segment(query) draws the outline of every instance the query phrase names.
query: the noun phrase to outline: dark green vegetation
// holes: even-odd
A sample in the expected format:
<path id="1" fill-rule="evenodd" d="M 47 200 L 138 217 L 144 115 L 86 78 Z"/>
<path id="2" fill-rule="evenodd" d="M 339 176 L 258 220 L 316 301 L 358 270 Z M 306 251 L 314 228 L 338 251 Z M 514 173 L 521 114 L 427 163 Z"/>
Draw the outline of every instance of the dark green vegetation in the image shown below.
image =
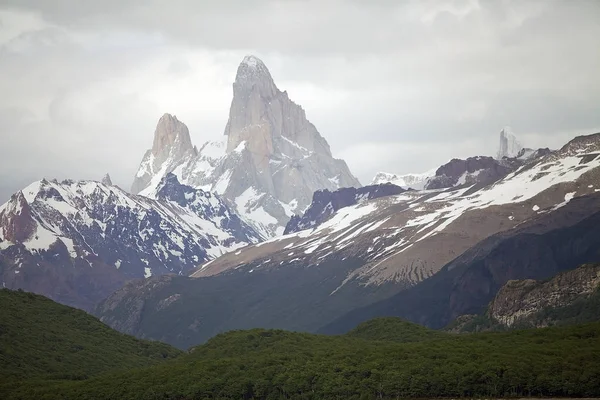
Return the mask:
<path id="1" fill-rule="evenodd" d="M 0 289 L 0 398 L 5 398 L 3 394 L 16 387 L 42 385 L 51 380 L 81 380 L 110 370 L 126 369 L 156 364 L 179 355 L 180 351 L 166 344 L 139 340 L 133 337 L 118 333 L 83 311 L 56 303 L 42 296 L 24 292 Z"/>
<path id="2" fill-rule="evenodd" d="M 328 336 L 259 329 L 221 334 L 183 356 L 152 367 L 102 375 L 85 380 L 49 384 L 44 387 L 20 387 L 7 398 L 66 399 L 376 399 L 495 396 L 600 396 L 600 323 L 577 326 L 498 333 L 455 335 L 428 332 L 414 325 L 390 319 L 380 319 L 359 327 L 351 335 Z M 420 339 L 417 334 L 421 331 L 425 334 Z"/>
<path id="3" fill-rule="evenodd" d="M 374 319 L 361 324 L 354 329 L 347 333 L 347 336 L 370 340 L 392 341 L 401 343 L 416 342 L 433 339 L 447 338 L 450 336 L 443 332 L 432 330 L 422 326 L 393 317 L 383 317 Z"/>

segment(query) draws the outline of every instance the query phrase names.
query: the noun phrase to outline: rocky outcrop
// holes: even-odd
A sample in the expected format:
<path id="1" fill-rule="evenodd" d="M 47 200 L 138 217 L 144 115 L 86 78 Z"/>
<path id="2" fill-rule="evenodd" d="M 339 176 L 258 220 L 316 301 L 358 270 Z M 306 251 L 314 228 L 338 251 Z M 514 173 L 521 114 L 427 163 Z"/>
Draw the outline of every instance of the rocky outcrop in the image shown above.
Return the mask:
<path id="1" fill-rule="evenodd" d="M 491 184 L 499 180 L 523 165 L 522 161 L 515 159 L 510 159 L 496 160 L 491 157 L 483 157 L 479 156 L 465 159 L 454 159 L 437 169 L 434 177 L 430 178 L 425 186 L 426 189 L 439 189 L 465 185 L 469 186 L 477 184 L 481 186 Z"/>
<path id="2" fill-rule="evenodd" d="M 305 213 L 301 216 L 293 216 L 286 226 L 284 234 L 294 233 L 306 229 L 314 228 L 326 221 L 337 211 L 345 207 L 355 205 L 360 202 L 371 200 L 382 197 L 396 195 L 404 192 L 407 190 L 392 184 L 388 183 L 386 184 L 372 185 L 359 188 L 343 188 L 333 192 L 326 190 L 321 190 L 314 193 L 312 203 Z"/>
<path id="3" fill-rule="evenodd" d="M 189 135 L 184 125 L 164 116 L 155 133 L 154 147 L 144 157 L 132 189 L 136 193 L 151 197 L 155 196 L 157 182 L 168 172 L 174 172 L 182 182 L 193 187 L 211 191 L 223 196 L 249 222 L 266 237 L 282 233 L 285 225 L 292 215 L 301 213 L 309 206 L 314 192 L 323 189 L 333 191 L 342 187 L 359 187 L 360 183 L 350 172 L 345 162 L 334 158 L 327 142 L 307 119 L 303 109 L 277 88 L 267 68 L 262 61 L 253 56 L 247 56 L 240 64 L 233 87 L 233 98 L 223 141 L 206 143 L 196 154 L 189 141 Z"/>
<path id="4" fill-rule="evenodd" d="M 516 280 L 508 281 L 498 292 L 488 309 L 489 316 L 495 321 L 507 327 L 526 324 L 528 320 L 535 320 L 536 315 L 549 308 L 556 308 L 569 306 L 577 300 L 588 297 L 600 288 L 600 264 L 586 264 L 576 269 L 562 273 L 547 281 L 525 280 Z M 540 318 L 535 322 L 536 327 L 546 326 L 552 322 Z"/>

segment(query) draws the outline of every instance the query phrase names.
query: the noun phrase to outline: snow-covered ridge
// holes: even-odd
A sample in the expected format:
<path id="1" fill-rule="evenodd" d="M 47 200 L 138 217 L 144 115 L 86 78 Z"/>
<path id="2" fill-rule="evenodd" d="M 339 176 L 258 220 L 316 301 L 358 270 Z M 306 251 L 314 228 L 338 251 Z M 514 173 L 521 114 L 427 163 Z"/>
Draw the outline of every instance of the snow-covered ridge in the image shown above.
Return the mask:
<path id="1" fill-rule="evenodd" d="M 436 168 L 422 173 L 412 173 L 399 175 L 385 172 L 378 172 L 373 179 L 371 183 L 373 185 L 387 183 L 391 183 L 404 188 L 410 188 L 416 190 L 423 190 L 429 178 L 435 176 Z"/>
<path id="2" fill-rule="evenodd" d="M 322 225 L 273 239 L 256 246 L 249 246 L 236 253 L 229 253 L 196 272 L 194 276 L 209 276 L 237 266 L 252 268 L 277 268 L 289 265 L 306 266 L 317 266 L 330 260 L 342 260 L 349 257 L 362 259 L 365 264 L 348 275 L 347 280 L 358 279 L 375 284 L 391 280 L 413 283 L 426 278 L 474 244 L 494 233 L 509 229 L 540 214 L 552 212 L 581 196 L 595 193 L 600 190 L 600 134 L 576 139 L 561 149 L 525 164 L 495 183 L 483 187 L 464 185 L 448 189 L 408 192 L 376 199 L 341 209 Z"/>
<path id="3" fill-rule="evenodd" d="M 130 277 L 142 277 L 149 274 L 182 273 L 201 263 L 260 240 L 260 236 L 246 224 L 216 195 L 179 184 L 174 175 L 168 175 L 161 183 L 154 199 L 129 194 L 115 186 L 110 186 L 94 181 L 38 181 L 12 196 L 11 200 L 0 207 L 0 250 L 6 250 L 14 246 L 22 246 L 32 254 L 41 256 L 61 243 L 66 246 L 71 258 L 87 259 L 90 264 L 100 261 L 106 265 L 111 265 Z"/>

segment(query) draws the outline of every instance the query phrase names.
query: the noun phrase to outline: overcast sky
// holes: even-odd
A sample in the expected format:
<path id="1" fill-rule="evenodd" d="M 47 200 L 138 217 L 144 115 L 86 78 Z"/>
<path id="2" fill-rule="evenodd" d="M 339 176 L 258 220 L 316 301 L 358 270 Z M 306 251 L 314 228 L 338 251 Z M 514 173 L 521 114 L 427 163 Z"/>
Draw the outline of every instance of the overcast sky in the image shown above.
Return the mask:
<path id="1" fill-rule="evenodd" d="M 495 154 L 500 129 L 508 124 L 527 147 L 558 147 L 575 135 L 600 132 L 600 0 L 363 1 L 133 0 L 0 0 L 0 203 L 32 181 L 47 178 L 99 179 L 108 171 L 115 182 L 128 190 L 145 150 L 151 146 L 154 128 L 161 114 L 171 112 L 188 125 L 195 145 L 224 134 L 237 66 L 245 54 L 255 54 L 267 64 L 278 87 L 306 110 L 307 116 L 329 142 L 336 157 L 344 159 L 364 185 L 380 170 L 401 173 L 426 171 L 456 157 Z"/>

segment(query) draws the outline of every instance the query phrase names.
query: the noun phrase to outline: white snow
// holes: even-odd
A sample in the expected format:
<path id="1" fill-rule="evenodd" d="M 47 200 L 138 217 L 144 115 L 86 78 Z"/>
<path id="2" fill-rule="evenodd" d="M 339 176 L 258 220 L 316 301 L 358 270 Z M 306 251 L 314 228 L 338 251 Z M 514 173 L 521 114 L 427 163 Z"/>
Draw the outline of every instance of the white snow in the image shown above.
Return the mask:
<path id="1" fill-rule="evenodd" d="M 48 250 L 52 244 L 53 244 L 58 240 L 57 236 L 48 230 L 44 228 L 38 223 L 37 225 L 35 234 L 28 241 L 24 242 L 25 247 L 31 250 Z"/>
<path id="2" fill-rule="evenodd" d="M 152 273 L 151 268 L 147 267 L 145 267 L 144 270 L 144 277 L 147 278 L 151 277 L 152 275 Z"/>
<path id="3" fill-rule="evenodd" d="M 41 181 L 37 181 L 27 186 L 24 190 L 23 188 L 22 192 L 26 200 L 29 204 L 33 203 L 33 202 L 39 191 L 41 186 Z"/>
<path id="4" fill-rule="evenodd" d="M 429 179 L 435 175 L 437 169 L 432 169 L 423 173 L 394 174 L 385 172 L 380 172 L 376 174 L 371 183 L 373 185 L 378 184 L 391 183 L 404 188 L 411 188 L 415 190 L 423 190 L 425 185 Z"/>
<path id="5" fill-rule="evenodd" d="M 64 237 L 60 237 L 59 240 L 60 240 L 64 243 L 68 250 L 70 255 L 72 258 L 76 258 L 77 257 L 77 253 L 75 249 L 73 240 L 72 240 L 69 238 Z"/>
<path id="6" fill-rule="evenodd" d="M 536 212 L 540 210 L 540 207 L 538 205 L 534 205 L 532 208 L 533 211 L 537 211 Z"/>

